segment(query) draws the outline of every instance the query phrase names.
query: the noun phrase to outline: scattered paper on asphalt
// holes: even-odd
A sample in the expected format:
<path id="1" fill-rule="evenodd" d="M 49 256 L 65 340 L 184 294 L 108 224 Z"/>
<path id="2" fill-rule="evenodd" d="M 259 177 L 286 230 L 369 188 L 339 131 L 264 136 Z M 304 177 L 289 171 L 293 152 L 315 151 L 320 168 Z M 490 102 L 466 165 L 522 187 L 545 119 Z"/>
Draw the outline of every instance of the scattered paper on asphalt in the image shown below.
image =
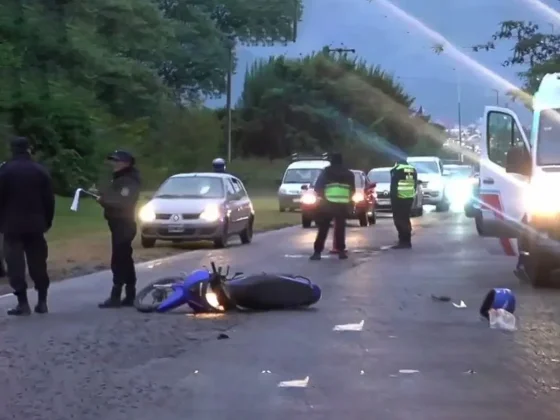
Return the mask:
<path id="1" fill-rule="evenodd" d="M 72 211 L 77 212 L 79 207 L 79 203 L 81 192 L 84 190 L 80 188 L 78 188 L 75 192 L 74 196 L 70 209 Z"/>
<path id="2" fill-rule="evenodd" d="M 269 370 L 264 370 L 260 373 L 270 374 L 272 372 Z"/>
<path id="3" fill-rule="evenodd" d="M 400 372 L 398 373 L 405 374 L 412 374 L 421 372 L 419 370 L 409 369 L 402 369 L 398 371 Z"/>
<path id="4" fill-rule="evenodd" d="M 347 324 L 337 325 L 336 324 L 332 331 L 362 331 L 364 326 L 364 321 L 363 319 L 360 323 L 356 324 Z"/>
<path id="5" fill-rule="evenodd" d="M 278 387 L 285 387 L 300 388 L 304 388 L 308 386 L 309 380 L 309 376 L 307 376 L 307 377 L 303 379 L 295 380 L 283 381 L 278 384 Z"/>
<path id="6" fill-rule="evenodd" d="M 467 306 L 464 301 L 461 300 L 459 304 L 454 303 L 454 302 L 452 303 L 455 308 L 467 308 Z"/>

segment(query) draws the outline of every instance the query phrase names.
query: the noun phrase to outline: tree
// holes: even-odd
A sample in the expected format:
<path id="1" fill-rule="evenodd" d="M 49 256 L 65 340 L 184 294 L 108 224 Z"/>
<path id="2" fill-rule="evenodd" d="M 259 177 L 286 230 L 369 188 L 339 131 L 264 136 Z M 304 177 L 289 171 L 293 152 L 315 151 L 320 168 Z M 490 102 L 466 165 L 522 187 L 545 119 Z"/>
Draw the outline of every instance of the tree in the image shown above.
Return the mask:
<path id="1" fill-rule="evenodd" d="M 266 156 L 270 158 L 284 157 L 294 152 L 312 152 L 316 153 L 338 149 L 352 156 L 354 161 L 365 166 L 374 161 L 394 160 L 395 155 L 416 145 L 417 137 L 429 119 L 415 115 L 410 108 L 414 101 L 395 80 L 392 75 L 359 59 L 341 55 L 335 56 L 324 51 L 299 59 L 288 59 L 284 57 L 274 57 L 255 63 L 246 72 L 243 92 L 237 107 L 241 116 L 238 148 L 246 155 Z M 432 134 L 434 130 L 424 130 Z"/>
<path id="2" fill-rule="evenodd" d="M 515 43 L 511 54 L 502 64 L 507 67 L 516 66 L 528 66 L 528 69 L 518 73 L 524 83 L 522 91 L 509 92 L 513 98 L 520 98 L 527 106 L 531 107 L 531 99 L 527 94 L 531 95 L 535 93 L 543 76 L 548 73 L 560 72 L 560 35 L 544 32 L 538 24 L 530 21 L 505 21 L 500 24 L 499 30 L 494 33 L 490 41 L 473 47 L 474 51 L 487 51 L 494 50 L 498 42 L 505 41 L 511 41 Z"/>

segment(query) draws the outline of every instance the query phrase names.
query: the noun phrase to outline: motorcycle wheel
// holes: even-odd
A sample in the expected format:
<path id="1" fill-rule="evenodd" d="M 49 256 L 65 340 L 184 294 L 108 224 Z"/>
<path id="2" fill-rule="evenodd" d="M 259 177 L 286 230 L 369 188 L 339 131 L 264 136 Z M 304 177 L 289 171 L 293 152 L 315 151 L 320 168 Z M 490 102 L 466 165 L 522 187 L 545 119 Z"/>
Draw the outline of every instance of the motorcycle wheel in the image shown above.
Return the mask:
<path id="1" fill-rule="evenodd" d="M 148 313 L 155 312 L 159 306 L 169 295 L 171 288 L 167 289 L 161 289 L 154 286 L 170 286 L 173 284 L 181 283 L 184 279 L 180 277 L 169 277 L 167 278 L 158 279 L 142 289 L 137 294 L 134 302 L 134 306 L 139 312 Z M 143 301 L 151 296 L 153 302 L 149 304 Z"/>

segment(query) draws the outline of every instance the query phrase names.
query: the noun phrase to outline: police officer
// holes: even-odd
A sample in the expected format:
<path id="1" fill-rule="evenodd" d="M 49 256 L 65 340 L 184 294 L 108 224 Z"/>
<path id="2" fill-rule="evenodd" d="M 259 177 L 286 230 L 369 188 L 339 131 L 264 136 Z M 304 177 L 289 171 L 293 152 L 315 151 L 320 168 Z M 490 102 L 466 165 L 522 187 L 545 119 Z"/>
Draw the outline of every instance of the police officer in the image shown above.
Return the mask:
<path id="1" fill-rule="evenodd" d="M 8 315 L 29 315 L 31 311 L 28 301 L 25 267 L 27 260 L 27 268 L 38 295 L 38 301 L 34 312 L 43 314 L 48 312 L 47 301 L 47 294 L 50 283 L 47 268 L 48 247 L 44 235 L 51 227 L 54 218 L 55 200 L 50 176 L 45 168 L 32 160 L 29 141 L 22 136 L 11 140 L 12 159 L 0 167 L 0 230 L 4 235 L 4 249 L 9 280 L 18 302 L 16 307 L 8 311 Z"/>
<path id="2" fill-rule="evenodd" d="M 224 159 L 222 158 L 217 158 L 212 161 L 212 163 L 213 171 L 217 173 L 225 173 L 226 171 L 226 163 Z"/>
<path id="3" fill-rule="evenodd" d="M 406 249 L 411 248 L 411 237 L 412 229 L 410 219 L 410 213 L 416 192 L 417 182 L 418 184 L 416 168 L 408 164 L 406 160 L 399 160 L 391 170 L 391 180 L 390 191 L 393 220 L 398 233 L 398 243 L 392 248 L 399 249 Z"/>
<path id="4" fill-rule="evenodd" d="M 137 232 L 137 228 L 135 219 L 141 184 L 139 174 L 135 166 L 135 159 L 129 152 L 118 150 L 106 157 L 112 166 L 113 178 L 109 187 L 102 191 L 98 201 L 104 209 L 104 215 L 109 227 L 111 234 L 112 253 L 111 260 L 111 268 L 113 276 L 113 286 L 109 298 L 97 306 L 101 308 L 116 308 L 122 306 L 133 306 L 136 293 L 136 274 L 134 265 L 132 244 Z M 125 298 L 121 301 L 123 286 L 125 290 Z"/>
<path id="5" fill-rule="evenodd" d="M 342 155 L 338 153 L 334 153 L 331 157 L 331 165 L 327 167 L 321 172 L 316 181 L 314 187 L 315 192 L 320 201 L 317 213 L 318 232 L 314 245 L 314 252 L 310 258 L 312 260 L 320 260 L 321 256 L 329 230 L 331 221 L 334 219 L 335 226 L 334 231 L 335 236 L 334 243 L 336 245 L 340 260 L 347 258 L 345 239 L 345 226 L 352 197 L 355 192 L 355 182 L 353 173 L 343 165 Z"/>

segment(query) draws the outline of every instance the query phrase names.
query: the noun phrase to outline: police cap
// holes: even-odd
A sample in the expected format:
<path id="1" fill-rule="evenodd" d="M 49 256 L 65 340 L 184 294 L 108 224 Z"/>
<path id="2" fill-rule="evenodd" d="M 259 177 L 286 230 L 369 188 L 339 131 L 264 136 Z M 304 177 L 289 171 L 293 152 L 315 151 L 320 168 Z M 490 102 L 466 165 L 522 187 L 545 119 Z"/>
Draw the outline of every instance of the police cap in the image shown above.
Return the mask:
<path id="1" fill-rule="evenodd" d="M 342 154 L 337 152 L 333 153 L 332 153 L 330 157 L 330 163 L 336 165 L 338 164 L 339 165 L 343 163 L 343 161 Z"/>
<path id="2" fill-rule="evenodd" d="M 11 139 L 10 143 L 10 147 L 13 152 L 24 152 L 29 150 L 30 148 L 30 144 L 29 140 L 25 137 L 15 137 Z"/>
<path id="3" fill-rule="evenodd" d="M 133 155 L 130 153 L 126 151 L 122 150 L 116 150 L 107 156 L 107 160 L 111 161 L 127 163 L 131 165 L 135 164 L 135 159 Z"/>

